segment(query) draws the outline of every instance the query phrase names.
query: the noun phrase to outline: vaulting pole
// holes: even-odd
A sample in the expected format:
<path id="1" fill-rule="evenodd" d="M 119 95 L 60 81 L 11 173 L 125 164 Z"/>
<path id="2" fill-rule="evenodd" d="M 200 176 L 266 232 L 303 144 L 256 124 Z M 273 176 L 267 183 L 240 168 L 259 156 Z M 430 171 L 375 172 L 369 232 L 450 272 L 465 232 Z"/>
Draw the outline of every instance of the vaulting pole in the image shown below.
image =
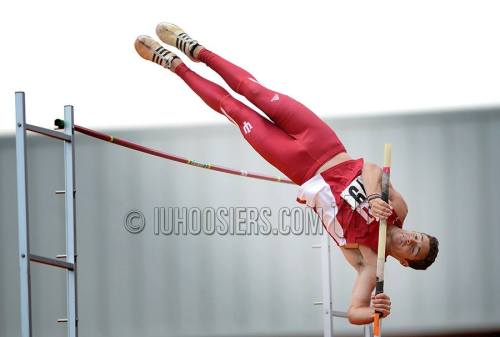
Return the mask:
<path id="1" fill-rule="evenodd" d="M 387 224 L 386 220 L 380 220 L 378 246 L 376 280 L 376 295 L 384 292 L 384 275 L 385 253 L 386 240 Z M 389 192 L 390 172 L 392 152 L 392 144 L 385 144 L 384 151 L 384 162 L 381 185 L 381 192 L 382 200 L 388 203 L 389 201 Z M 374 337 L 381 337 L 381 313 L 376 312 L 374 316 Z"/>

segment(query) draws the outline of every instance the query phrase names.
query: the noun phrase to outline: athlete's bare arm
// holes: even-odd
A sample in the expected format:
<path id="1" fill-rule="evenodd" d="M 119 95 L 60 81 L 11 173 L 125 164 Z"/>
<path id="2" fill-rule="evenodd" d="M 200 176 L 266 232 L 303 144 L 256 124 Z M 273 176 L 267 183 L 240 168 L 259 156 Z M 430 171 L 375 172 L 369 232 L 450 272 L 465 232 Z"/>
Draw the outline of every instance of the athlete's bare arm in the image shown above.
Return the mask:
<path id="1" fill-rule="evenodd" d="M 382 312 L 384 317 L 390 314 L 390 298 L 385 294 L 379 294 L 376 298 L 372 298 L 372 293 L 375 286 L 376 264 L 376 254 L 371 251 L 368 247 L 361 246 L 357 249 L 351 249 L 341 248 L 346 259 L 354 268 L 357 272 L 357 276 L 355 282 L 352 293 L 351 302 L 348 311 L 348 317 L 351 324 L 366 324 L 372 322 L 375 310 Z M 372 300 L 373 307 L 369 306 Z"/>
<path id="2" fill-rule="evenodd" d="M 391 182 L 389 192 L 389 196 L 390 206 L 389 205 L 380 199 L 375 199 L 370 203 L 372 208 L 371 211 L 374 216 L 384 219 L 388 217 L 392 212 L 390 207 L 391 205 L 392 206 L 402 223 L 405 219 L 408 212 L 408 208 L 406 203 L 400 193 L 396 191 Z M 362 177 L 367 196 L 376 193 L 381 193 L 381 184 L 382 170 L 378 165 L 371 163 L 365 163 L 362 172 Z"/>
<path id="3" fill-rule="evenodd" d="M 389 192 L 389 198 L 390 204 L 394 209 L 398 217 L 403 224 L 408 212 L 408 207 L 404 199 L 400 193 L 394 189 L 393 185 L 391 184 L 390 183 Z"/>

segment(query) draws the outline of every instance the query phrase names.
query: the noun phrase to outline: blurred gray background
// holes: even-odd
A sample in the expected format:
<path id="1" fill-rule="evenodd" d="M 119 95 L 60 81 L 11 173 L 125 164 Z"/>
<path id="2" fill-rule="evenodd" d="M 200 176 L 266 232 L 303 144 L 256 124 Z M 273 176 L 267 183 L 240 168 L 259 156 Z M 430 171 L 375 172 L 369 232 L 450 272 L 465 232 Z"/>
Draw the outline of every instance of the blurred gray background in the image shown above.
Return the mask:
<path id="1" fill-rule="evenodd" d="M 274 217 L 280 207 L 295 207 L 296 186 L 254 180 L 191 167 L 142 154 L 78 134 L 76 148 L 77 219 L 80 336 L 148 336 L 318 336 L 322 334 L 321 308 L 311 302 L 321 300 L 321 263 L 319 251 L 310 247 L 321 238 L 312 235 L 290 236 L 179 236 L 155 235 L 152 228 L 155 207 L 271 207 Z M 386 291 L 393 299 L 392 317 L 384 321 L 384 332 L 395 335 L 468 330 L 500 329 L 500 225 L 498 221 L 500 156 L 500 107 L 327 121 L 337 132 L 354 158 L 362 156 L 367 160 L 381 164 L 384 141 L 393 143 L 392 181 L 408 201 L 409 211 L 405 226 L 434 234 L 440 239 L 440 254 L 436 263 L 426 272 L 404 269 L 392 258 L 386 265 Z M 64 199 L 53 192 L 63 187 L 63 151 L 60 142 L 40 136 L 30 136 L 28 142 L 31 253 L 52 257 L 64 252 Z M 219 126 L 128 130 L 113 132 L 115 136 L 200 161 L 275 175 L 279 173 L 256 154 L 233 126 Z M 0 141 L 0 337 L 20 335 L 15 152 L 14 136 L 3 136 Z M 55 320 L 65 315 L 65 271 L 32 263 L 32 300 L 34 336 L 65 336 L 67 330 Z M 334 307 L 339 310 L 347 309 L 355 273 L 343 260 L 338 249 L 333 250 Z M 140 210 L 146 217 L 146 227 L 140 234 L 131 234 L 124 229 L 124 218 L 130 210 Z M 361 327 L 351 326 L 342 319 L 334 319 L 339 335 L 362 335 Z"/>

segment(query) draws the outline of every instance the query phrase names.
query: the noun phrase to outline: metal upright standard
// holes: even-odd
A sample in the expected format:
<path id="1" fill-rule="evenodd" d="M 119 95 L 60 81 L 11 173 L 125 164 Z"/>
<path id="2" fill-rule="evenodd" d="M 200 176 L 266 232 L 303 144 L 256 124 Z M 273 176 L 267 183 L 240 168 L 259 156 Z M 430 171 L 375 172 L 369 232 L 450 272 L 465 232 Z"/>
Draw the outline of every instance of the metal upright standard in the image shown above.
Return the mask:
<path id="1" fill-rule="evenodd" d="M 313 245 L 313 248 L 321 248 L 322 281 L 322 291 L 323 301 L 318 302 L 314 302 L 314 305 L 322 305 L 323 309 L 322 316 L 323 314 L 323 325 L 324 337 L 334 337 L 333 326 L 333 317 L 348 318 L 347 312 L 333 310 L 333 295 L 331 261 L 331 252 L 330 237 L 328 233 L 324 233 L 322 236 L 322 240 L 321 244 Z M 366 324 L 364 327 L 364 337 L 373 337 L 373 330 L 371 324 Z"/>
<path id="2" fill-rule="evenodd" d="M 65 269 L 67 277 L 66 279 L 67 287 L 66 299 L 67 305 L 67 317 L 56 321 L 67 323 L 67 332 L 69 337 L 78 337 L 77 290 L 77 268 L 75 210 L 75 171 L 73 106 L 64 106 L 65 123 L 64 132 L 60 132 L 31 125 L 26 123 L 25 112 L 25 92 L 16 92 L 15 96 L 16 108 L 16 154 L 17 176 L 18 212 L 19 248 L 20 282 L 21 337 L 32 337 L 30 262 L 34 262 Z M 65 194 L 65 200 L 66 254 L 55 257 L 66 261 L 31 254 L 29 247 L 29 220 L 27 172 L 26 137 L 27 130 L 38 133 L 64 142 L 65 182 L 65 192 L 60 191 L 55 194 Z"/>

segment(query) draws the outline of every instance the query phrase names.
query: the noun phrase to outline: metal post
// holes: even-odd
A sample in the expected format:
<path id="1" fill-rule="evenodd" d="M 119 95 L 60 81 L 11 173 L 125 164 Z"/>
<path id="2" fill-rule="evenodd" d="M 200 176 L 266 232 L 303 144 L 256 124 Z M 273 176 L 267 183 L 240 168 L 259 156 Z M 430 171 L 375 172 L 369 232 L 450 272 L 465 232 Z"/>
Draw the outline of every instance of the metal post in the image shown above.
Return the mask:
<path id="1" fill-rule="evenodd" d="M 331 278 L 331 270 L 330 247 L 330 241 L 328 233 L 324 233 L 322 239 L 321 249 L 322 271 L 322 279 L 323 301 L 324 332 L 324 337 L 332 337 L 333 335 L 332 295 Z"/>
<path id="2" fill-rule="evenodd" d="M 27 194 L 27 175 L 26 152 L 25 104 L 25 97 L 24 92 L 15 92 L 16 121 L 16 141 L 17 185 L 18 211 L 18 230 L 19 252 L 20 280 L 20 302 L 21 324 L 21 337 L 31 337 L 31 300 L 29 246 L 29 229 L 28 222 L 29 216 Z"/>
<path id="3" fill-rule="evenodd" d="M 64 149 L 65 173 L 65 196 L 66 250 L 66 262 L 74 264 L 74 270 L 66 270 L 67 278 L 67 328 L 69 337 L 78 337 L 78 331 L 77 294 L 77 265 L 76 234 L 75 179 L 75 157 L 74 152 L 75 148 L 74 141 L 74 115 L 73 106 L 67 105 L 64 108 L 65 122 L 64 133 L 71 138 L 71 142 L 64 142 Z"/>
<path id="4" fill-rule="evenodd" d="M 373 328 L 371 324 L 368 324 L 364 325 L 364 337 L 373 337 Z"/>
<path id="5" fill-rule="evenodd" d="M 67 281 L 67 318 L 57 320 L 61 322 L 67 322 L 68 337 L 78 337 L 77 288 L 76 242 L 75 191 L 75 159 L 73 106 L 65 106 L 64 111 L 66 123 L 63 133 L 27 124 L 25 118 L 25 96 L 23 92 L 16 92 L 16 153 L 17 175 L 18 213 L 19 240 L 20 284 L 21 337 L 32 337 L 31 310 L 31 296 L 30 261 L 66 269 Z M 67 261 L 61 261 L 37 255 L 31 254 L 29 247 L 29 210 L 28 206 L 26 138 L 27 131 L 32 131 L 50 137 L 64 141 L 65 183 L 65 213 L 66 235 L 66 254 L 57 256 L 59 258 L 65 257 Z"/>
<path id="6" fill-rule="evenodd" d="M 324 322 L 323 327 L 324 333 L 324 337 L 333 337 L 333 317 L 349 318 L 347 312 L 333 310 L 333 291 L 331 271 L 331 251 L 330 238 L 327 232 L 322 236 L 322 243 L 313 245 L 313 248 L 321 248 L 322 279 L 323 301 L 314 302 L 314 305 L 323 305 L 323 314 Z M 364 332 L 364 337 L 373 337 L 373 331 L 371 323 L 363 326 Z"/>

